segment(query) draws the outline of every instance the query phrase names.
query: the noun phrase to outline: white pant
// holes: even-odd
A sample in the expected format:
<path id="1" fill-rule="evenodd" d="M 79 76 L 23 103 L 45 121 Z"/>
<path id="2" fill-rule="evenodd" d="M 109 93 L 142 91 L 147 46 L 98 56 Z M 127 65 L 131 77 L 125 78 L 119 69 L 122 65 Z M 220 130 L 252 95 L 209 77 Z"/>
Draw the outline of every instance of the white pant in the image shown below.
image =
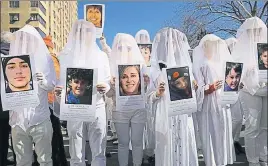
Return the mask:
<path id="1" fill-rule="evenodd" d="M 242 128 L 244 112 L 243 111 L 240 99 L 238 97 L 238 101 L 235 104 L 231 105 L 230 110 L 231 108 L 232 122 L 232 130 L 233 140 L 237 142 L 239 141 L 241 129 Z"/>
<path id="2" fill-rule="evenodd" d="M 193 113 L 192 116 L 194 126 L 195 136 L 196 146 L 198 150 L 201 150 L 202 148 L 201 140 L 199 131 L 197 117 L 196 118 L 196 113 Z"/>
<path id="3" fill-rule="evenodd" d="M 88 135 L 89 142 L 91 150 L 92 158 L 91 166 L 106 166 L 106 158 L 105 154 L 106 146 L 106 117 L 98 117 L 95 122 L 76 122 L 68 121 L 67 126 L 68 132 L 70 139 L 69 144 L 70 142 L 70 146 L 69 150 L 71 158 L 70 163 L 71 166 L 85 166 L 85 155 L 86 139 L 85 135 Z M 96 110 L 99 111 L 104 111 L 105 114 L 105 108 L 100 108 Z M 99 110 L 102 109 L 104 110 Z"/>
<path id="4" fill-rule="evenodd" d="M 129 131 L 130 133 L 130 128 L 131 126 L 131 139 L 132 149 L 133 162 L 135 166 L 139 166 L 142 164 L 143 150 L 143 134 L 145 123 L 133 123 L 132 121 L 131 125 L 128 124 L 130 123 L 117 123 L 119 122 L 115 123 L 115 127 L 117 132 L 118 138 L 118 155 L 119 165 L 122 166 L 127 166 L 128 164 L 129 148 L 130 136 Z"/>
<path id="5" fill-rule="evenodd" d="M 259 160 L 266 161 L 267 161 L 267 130 L 263 129 L 260 128 L 262 116 L 262 112 L 267 111 L 267 104 L 265 108 L 263 102 L 267 102 L 267 98 L 259 96 L 253 96 L 250 94 L 246 92 L 241 91 L 240 94 L 240 98 L 243 109 L 245 116 L 246 121 L 245 122 L 245 148 L 248 162 L 253 163 L 259 163 Z M 266 101 L 264 100 L 262 99 L 266 99 Z"/>
<path id="6" fill-rule="evenodd" d="M 33 147 L 33 143 L 35 143 L 35 151 L 37 155 L 37 160 L 40 165 L 41 166 L 52 166 L 52 145 L 51 145 L 53 129 L 52 130 L 52 125 L 49 119 L 38 125 L 30 127 L 25 131 L 18 126 L 15 126 L 12 130 L 12 138 L 13 146 L 16 156 L 16 160 L 17 166 L 30 166 L 32 165 Z"/>

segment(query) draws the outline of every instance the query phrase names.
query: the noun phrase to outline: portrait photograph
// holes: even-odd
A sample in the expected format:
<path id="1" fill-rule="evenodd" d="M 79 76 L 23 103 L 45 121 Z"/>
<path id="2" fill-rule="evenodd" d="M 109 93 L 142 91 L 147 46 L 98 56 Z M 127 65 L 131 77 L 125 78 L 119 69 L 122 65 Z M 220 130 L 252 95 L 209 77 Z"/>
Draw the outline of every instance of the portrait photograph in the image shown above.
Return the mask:
<path id="1" fill-rule="evenodd" d="M 150 67 L 151 66 L 150 61 L 151 58 L 152 44 L 138 44 L 138 46 L 145 60 L 147 67 Z"/>
<path id="2" fill-rule="evenodd" d="M 86 21 L 89 21 L 93 23 L 94 24 L 96 28 L 102 28 L 103 18 L 103 6 L 101 5 L 86 5 L 86 9 L 85 7 L 86 12 L 85 13 Z"/>
<path id="3" fill-rule="evenodd" d="M 178 68 L 171 68 L 166 70 L 167 74 L 169 88 L 170 98 L 171 101 L 175 101 L 179 100 L 188 99 L 192 98 L 192 94 L 191 81 L 189 71 L 189 67 L 180 67 Z"/>
<path id="4" fill-rule="evenodd" d="M 266 43 L 257 43 L 258 59 L 258 64 L 259 70 L 267 70 L 268 68 L 268 61 L 267 57 L 268 51 L 268 44 Z"/>
<path id="5" fill-rule="evenodd" d="M 119 83 L 119 95 L 122 96 L 126 96 L 141 95 L 141 78 L 140 69 L 140 65 L 118 65 Z"/>
<path id="6" fill-rule="evenodd" d="M 239 83 L 240 85 L 241 77 L 242 73 L 243 65 L 242 63 L 226 62 L 225 76 L 224 91 L 225 92 L 226 92 L 238 91 Z"/>
<path id="7" fill-rule="evenodd" d="M 67 68 L 66 75 L 66 89 L 65 104 L 75 104 L 92 105 L 92 101 L 93 81 L 93 69 L 70 68 Z"/>
<path id="8" fill-rule="evenodd" d="M 20 56 L 13 56 L 1 58 L 3 74 L 5 82 L 5 92 L 7 93 L 20 92 L 33 90 L 33 79 L 31 66 L 30 57 L 29 55 L 22 55 Z"/>

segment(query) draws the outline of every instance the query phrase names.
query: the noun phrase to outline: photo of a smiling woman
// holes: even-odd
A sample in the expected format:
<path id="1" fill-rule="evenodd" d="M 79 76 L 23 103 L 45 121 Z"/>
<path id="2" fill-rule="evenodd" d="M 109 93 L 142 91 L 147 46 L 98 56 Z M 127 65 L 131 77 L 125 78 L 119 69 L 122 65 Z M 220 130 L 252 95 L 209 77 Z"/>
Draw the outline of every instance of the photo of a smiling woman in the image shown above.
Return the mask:
<path id="1" fill-rule="evenodd" d="M 168 82 L 169 86 L 170 98 L 171 101 L 175 101 L 180 100 L 192 98 L 191 82 L 190 79 L 189 71 L 188 67 L 180 67 L 182 68 L 167 69 Z"/>
<path id="2" fill-rule="evenodd" d="M 67 79 L 66 86 L 67 84 L 66 91 L 66 99 L 65 103 L 68 104 L 80 104 L 91 105 L 92 103 L 92 96 L 93 76 L 93 70 L 91 69 L 85 69 L 71 68 L 67 68 Z"/>
<path id="3" fill-rule="evenodd" d="M 92 22 L 94 24 L 96 28 L 102 28 L 102 6 L 100 5 L 87 5 L 86 8 L 86 20 Z"/>
<path id="4" fill-rule="evenodd" d="M 121 96 L 128 96 L 137 95 L 141 95 L 141 87 L 140 70 L 140 66 L 138 65 L 120 65 L 118 66 L 119 76 L 119 85 L 120 91 L 119 89 L 120 95 Z"/>
<path id="5" fill-rule="evenodd" d="M 227 62 L 226 67 L 225 76 L 225 80 L 224 91 L 238 91 L 239 84 L 241 79 L 242 69 L 242 65 L 241 63 L 237 63 Z"/>
<path id="6" fill-rule="evenodd" d="M 6 93 L 18 92 L 25 91 L 33 90 L 33 85 L 31 68 L 30 59 L 29 55 L 24 55 L 22 56 L 14 56 L 10 57 L 2 58 L 2 66 L 4 75 L 5 83 Z"/>

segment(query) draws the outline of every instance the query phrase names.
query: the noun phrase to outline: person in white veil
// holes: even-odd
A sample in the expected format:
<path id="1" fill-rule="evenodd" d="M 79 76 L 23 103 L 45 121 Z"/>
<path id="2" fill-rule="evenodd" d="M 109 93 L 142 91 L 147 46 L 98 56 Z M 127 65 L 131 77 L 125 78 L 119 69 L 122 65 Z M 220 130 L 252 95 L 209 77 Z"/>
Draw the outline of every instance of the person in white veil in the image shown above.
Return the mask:
<path id="1" fill-rule="evenodd" d="M 224 78 L 224 63 L 227 61 L 231 61 L 232 59 L 225 41 L 216 36 L 212 34 L 207 34 L 209 35 L 204 36 L 197 47 L 194 49 L 193 56 L 193 67 L 194 75 L 198 85 L 198 88 L 196 92 L 197 98 L 197 106 L 198 110 L 196 114 L 197 116 L 199 130 L 202 143 L 202 149 L 206 165 L 213 166 L 220 166 L 229 164 L 233 164 L 235 158 L 233 146 L 232 131 L 232 126 L 230 109 L 228 105 L 221 105 L 221 96 L 220 98 L 221 89 Z"/>
<path id="2" fill-rule="evenodd" d="M 61 71 L 65 71 L 66 67 L 70 66 L 80 68 L 96 68 L 98 71 L 97 82 L 97 86 L 96 115 L 96 120 L 93 122 L 71 121 L 67 121 L 67 127 L 70 139 L 69 141 L 70 145 L 69 151 L 71 156 L 70 166 L 85 166 L 85 150 L 86 134 L 88 137 L 92 155 L 92 159 L 91 166 L 106 166 L 106 159 L 105 155 L 106 143 L 106 117 L 104 97 L 105 93 L 110 89 L 109 81 L 110 83 L 110 71 L 109 62 L 107 56 L 103 52 L 98 49 L 96 42 L 96 29 L 94 25 L 90 22 L 83 20 L 78 20 L 74 23 L 69 35 L 67 43 L 62 51 L 59 55 L 59 58 L 61 66 Z M 60 77 L 61 85 L 64 80 L 65 74 L 61 73 Z M 61 88 L 57 87 L 60 89 L 56 89 L 56 95 L 59 98 L 59 92 Z M 59 101 L 61 99 L 56 99 Z"/>
<path id="3" fill-rule="evenodd" d="M 33 73 L 38 81 L 38 96 L 40 103 L 37 107 L 33 108 L 21 108 L 21 110 L 14 110 L 10 111 L 10 124 L 12 128 L 12 136 L 13 146 L 16 156 L 16 162 L 18 166 L 25 165 L 31 165 L 32 163 L 33 149 L 32 151 L 33 142 L 35 145 L 35 151 L 37 155 L 37 159 L 40 166 L 52 166 L 52 149 L 51 145 L 52 137 L 52 125 L 50 119 L 50 113 L 48 104 L 47 99 L 47 93 L 53 89 L 56 83 L 56 74 L 54 68 L 53 62 L 51 58 L 48 50 L 42 38 L 35 28 L 29 25 L 25 25 L 24 27 L 14 33 L 15 39 L 11 42 L 10 51 L 10 55 L 17 55 L 28 54 L 34 57 L 35 64 L 37 73 Z"/>
<path id="4" fill-rule="evenodd" d="M 235 104 L 231 104 L 230 107 L 232 118 L 232 132 L 234 143 L 235 152 L 238 156 L 240 153 L 245 154 L 245 150 L 244 150 L 239 142 L 241 130 L 242 128 L 244 114 L 241 103 L 239 97 Z M 226 39 L 225 41 L 227 45 L 230 52 L 231 54 L 237 42 L 237 39 L 233 37 Z"/>
<path id="5" fill-rule="evenodd" d="M 152 64 L 151 69 L 150 89 L 148 93 L 148 99 L 149 109 L 156 115 L 151 118 L 155 118 L 155 128 L 149 129 L 155 131 L 155 166 L 197 166 L 198 164 L 197 152 L 195 140 L 194 127 L 191 113 L 169 117 L 168 114 L 168 107 L 167 100 L 164 93 L 166 84 L 161 73 L 162 68 L 166 68 L 178 66 L 183 66 L 188 65 L 191 69 L 191 62 L 188 50 L 189 45 L 185 34 L 175 29 L 169 28 L 162 28 L 156 35 L 154 39 L 153 44 L 151 64 Z M 150 120 L 154 122 L 154 119 Z"/>
<path id="6" fill-rule="evenodd" d="M 143 29 L 139 31 L 138 31 L 135 36 L 135 39 L 144 58 L 147 66 L 150 66 L 151 50 L 151 48 L 147 46 L 149 45 L 147 44 L 151 44 L 149 32 Z"/>
<path id="7" fill-rule="evenodd" d="M 113 43 L 111 55 L 110 63 L 111 67 L 111 74 L 113 78 L 111 81 L 111 88 L 107 95 L 113 99 L 114 103 L 113 105 L 114 107 L 112 115 L 113 121 L 115 124 L 116 131 L 118 136 L 118 158 L 120 166 L 124 166 L 128 165 L 129 148 L 129 144 L 130 140 L 133 148 L 132 153 L 134 166 L 141 166 L 142 162 L 143 152 L 143 133 L 146 120 L 146 109 L 130 110 L 116 110 L 116 102 L 115 81 L 117 64 L 141 64 L 145 68 L 145 63 L 144 59 L 141 54 L 137 44 L 135 40 L 131 35 L 122 33 L 118 33 L 115 37 Z M 131 135 L 129 133 L 131 129 Z"/>
<path id="8" fill-rule="evenodd" d="M 254 166 L 267 165 L 267 80 L 264 82 L 260 81 L 258 73 L 257 44 L 255 43 L 267 43 L 267 27 L 263 21 L 257 17 L 253 17 L 246 20 L 240 27 L 237 32 L 236 36 L 238 41 L 232 53 L 234 60 L 239 61 L 244 63 L 243 67 L 242 76 L 241 80 L 244 86 L 239 95 L 244 112 L 245 118 L 245 148 L 248 162 L 250 166 Z"/>

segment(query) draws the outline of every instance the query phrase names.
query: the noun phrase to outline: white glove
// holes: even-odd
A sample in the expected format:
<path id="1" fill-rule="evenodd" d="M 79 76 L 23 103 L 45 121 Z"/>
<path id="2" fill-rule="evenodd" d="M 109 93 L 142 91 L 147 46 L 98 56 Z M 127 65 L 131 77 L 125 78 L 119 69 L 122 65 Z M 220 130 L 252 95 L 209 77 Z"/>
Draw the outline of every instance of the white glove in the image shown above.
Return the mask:
<path id="1" fill-rule="evenodd" d="M 36 78 L 39 84 L 39 85 L 44 86 L 48 85 L 47 84 L 47 81 L 43 73 L 39 72 L 41 73 L 36 73 Z"/>

